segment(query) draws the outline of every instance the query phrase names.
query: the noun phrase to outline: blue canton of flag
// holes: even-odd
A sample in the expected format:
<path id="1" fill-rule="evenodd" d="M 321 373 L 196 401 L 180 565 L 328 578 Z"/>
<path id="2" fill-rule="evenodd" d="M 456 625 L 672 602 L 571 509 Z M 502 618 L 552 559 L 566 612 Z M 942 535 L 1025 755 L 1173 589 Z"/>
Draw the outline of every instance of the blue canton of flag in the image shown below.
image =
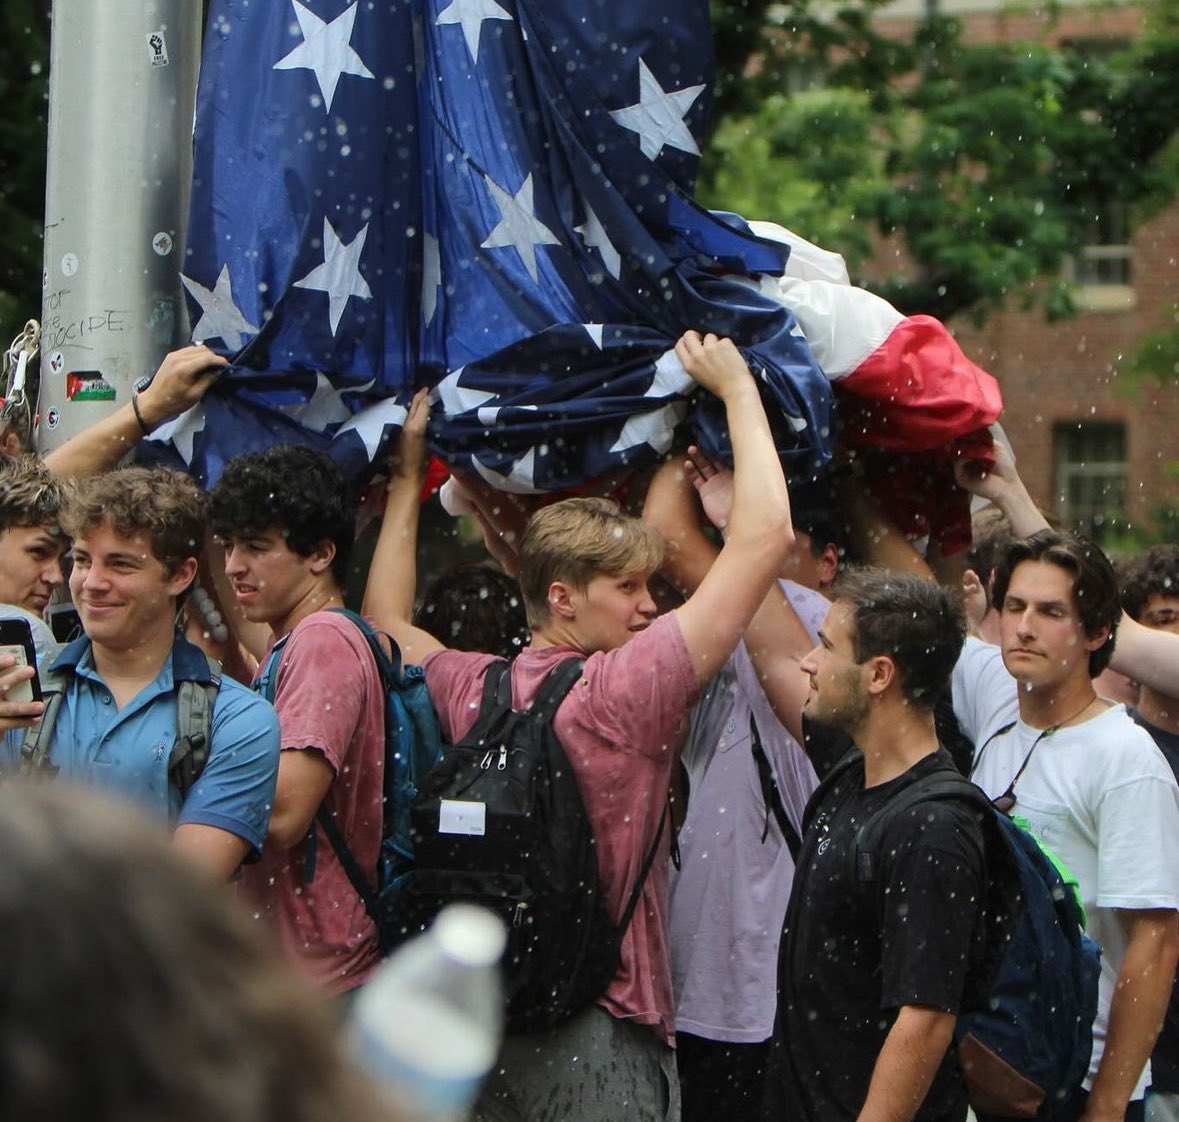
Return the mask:
<path id="1" fill-rule="evenodd" d="M 831 391 L 789 310 L 755 290 L 746 278 L 781 273 L 787 249 L 755 238 L 740 219 L 705 212 L 691 199 L 713 72 L 707 0 L 395 0 L 377 5 L 335 0 L 213 0 L 198 98 L 192 212 L 184 274 L 196 340 L 220 344 L 235 360 L 203 405 L 160 432 L 204 481 L 213 482 L 231 456 L 284 441 L 310 442 L 329 451 L 351 475 L 363 475 L 405 418 L 405 405 L 417 386 L 433 387 L 432 449 L 449 463 L 511 491 L 560 490 L 649 463 L 670 447 L 675 426 L 687 419 L 706 450 L 723 457 L 729 452 L 722 408 L 687 377 L 671 348 L 688 327 L 734 337 L 758 370 L 781 452 L 817 469 L 829 456 Z"/>

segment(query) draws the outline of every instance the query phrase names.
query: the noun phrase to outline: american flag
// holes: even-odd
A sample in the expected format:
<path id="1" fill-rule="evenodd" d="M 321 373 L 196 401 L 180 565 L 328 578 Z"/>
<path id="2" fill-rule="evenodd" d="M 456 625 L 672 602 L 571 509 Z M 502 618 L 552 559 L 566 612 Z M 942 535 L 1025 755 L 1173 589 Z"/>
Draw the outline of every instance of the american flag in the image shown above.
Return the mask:
<path id="1" fill-rule="evenodd" d="M 670 447 L 676 427 L 686 422 L 706 450 L 725 459 L 729 444 L 719 403 L 696 390 L 670 348 L 688 327 L 732 336 L 756 369 L 783 457 L 810 473 L 830 459 L 833 391 L 788 307 L 757 288 L 756 278 L 783 273 L 789 250 L 753 235 L 742 219 L 706 212 L 692 199 L 714 70 L 707 0 L 265 0 L 213 0 L 206 34 L 195 128 L 194 182 L 184 276 L 195 338 L 233 356 L 233 364 L 202 405 L 155 434 L 206 483 L 212 483 L 232 456 L 279 442 L 300 441 L 324 448 L 355 478 L 378 464 L 416 387 L 433 387 L 431 447 L 443 460 L 503 488 L 523 492 L 567 489 L 644 466 Z"/>

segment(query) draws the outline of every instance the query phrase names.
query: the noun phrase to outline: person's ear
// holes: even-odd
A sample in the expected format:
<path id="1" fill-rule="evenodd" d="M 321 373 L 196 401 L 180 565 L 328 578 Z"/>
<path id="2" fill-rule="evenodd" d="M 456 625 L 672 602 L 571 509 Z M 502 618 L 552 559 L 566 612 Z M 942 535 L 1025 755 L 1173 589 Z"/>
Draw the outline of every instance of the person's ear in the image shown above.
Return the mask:
<path id="1" fill-rule="evenodd" d="M 307 559 L 308 570 L 314 575 L 318 576 L 330 569 L 336 555 L 336 548 L 335 543 L 329 540 L 319 543 Z"/>
<path id="2" fill-rule="evenodd" d="M 1084 645 L 1086 650 L 1093 652 L 1102 648 L 1109 640 L 1112 630 L 1108 627 L 1101 627 L 1094 637 L 1086 637 Z"/>
<path id="3" fill-rule="evenodd" d="M 563 581 L 554 581 L 549 586 L 547 602 L 550 616 L 558 619 L 571 620 L 576 618 L 577 610 L 573 595 L 573 589 Z"/>
<path id="4" fill-rule="evenodd" d="M 22 455 L 24 450 L 19 433 L 13 427 L 8 427 L 0 437 L 0 456 L 11 458 L 18 458 Z"/>
<path id="5" fill-rule="evenodd" d="M 195 580 L 198 569 L 198 560 L 194 557 L 189 557 L 179 564 L 169 578 L 169 595 L 174 596 L 179 596 L 189 589 Z"/>
<path id="6" fill-rule="evenodd" d="M 820 590 L 828 588 L 834 583 L 838 572 L 839 562 L 839 554 L 838 547 L 833 543 L 828 542 L 816 561 L 819 586 Z"/>
<path id="7" fill-rule="evenodd" d="M 867 673 L 867 691 L 874 697 L 882 697 L 893 686 L 899 682 L 899 673 L 896 665 L 892 658 L 886 655 L 878 655 L 868 660 L 865 666 Z"/>

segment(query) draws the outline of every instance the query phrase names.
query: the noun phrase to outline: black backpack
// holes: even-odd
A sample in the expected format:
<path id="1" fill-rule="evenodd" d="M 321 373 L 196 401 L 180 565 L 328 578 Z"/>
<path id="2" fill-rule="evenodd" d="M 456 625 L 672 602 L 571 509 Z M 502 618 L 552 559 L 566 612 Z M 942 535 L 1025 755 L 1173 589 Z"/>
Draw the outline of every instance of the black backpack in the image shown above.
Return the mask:
<path id="1" fill-rule="evenodd" d="M 854 861 L 858 881 L 874 881 L 889 823 L 928 801 L 953 800 L 972 809 L 982 825 L 988 864 L 987 916 L 988 952 L 978 966 L 955 1027 L 956 1052 L 971 1104 L 979 1115 L 1047 1120 L 1068 1109 L 1088 1070 L 1092 1046 L 1092 1025 L 1097 1011 L 1100 948 L 1084 933 L 1078 901 L 1056 867 L 1033 837 L 992 805 L 982 790 L 955 771 L 937 771 L 912 784 L 864 822 L 856 834 Z M 847 771 L 844 764 L 831 773 Z"/>
<path id="2" fill-rule="evenodd" d="M 498 660 L 487 669 L 480 714 L 466 738 L 445 752 L 441 763 L 422 780 L 411 814 L 416 867 L 399 879 L 396 904 L 407 938 L 423 929 L 444 905 L 457 900 L 489 907 L 503 918 L 509 932 L 504 962 L 510 1032 L 546 1031 L 587 1007 L 605 992 L 617 969 L 622 937 L 629 925 L 665 828 L 666 810 L 619 925 L 612 923 L 601 899 L 595 843 L 575 775 L 552 726 L 558 706 L 581 675 L 582 661 L 570 658 L 549 674 L 531 707 L 520 712 L 512 709 L 511 663 Z"/>

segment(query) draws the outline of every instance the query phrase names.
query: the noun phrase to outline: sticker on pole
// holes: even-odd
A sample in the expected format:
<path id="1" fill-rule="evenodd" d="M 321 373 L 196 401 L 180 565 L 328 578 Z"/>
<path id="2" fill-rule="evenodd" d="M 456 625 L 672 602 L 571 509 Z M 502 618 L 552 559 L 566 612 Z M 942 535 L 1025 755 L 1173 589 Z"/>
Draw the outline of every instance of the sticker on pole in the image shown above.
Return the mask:
<path id="1" fill-rule="evenodd" d="M 64 366 L 64 357 L 61 351 L 53 351 L 48 358 L 48 365 L 51 373 L 56 374 L 62 373 Z"/>
<path id="2" fill-rule="evenodd" d="M 151 242 L 153 250 L 157 255 L 162 257 L 167 256 L 171 253 L 174 245 L 173 237 L 166 231 L 161 231 L 154 235 Z"/>
<path id="3" fill-rule="evenodd" d="M 52 430 L 56 428 L 60 422 L 60 411 L 55 407 L 50 407 L 46 414 L 46 423 L 48 428 Z"/>
<path id="4" fill-rule="evenodd" d="M 67 277 L 72 277 L 77 273 L 79 265 L 79 261 L 76 255 L 72 253 L 65 253 L 61 259 L 60 264 L 60 268 L 63 275 Z"/>
<path id="5" fill-rule="evenodd" d="M 163 67 L 169 65 L 169 60 L 165 35 L 163 30 L 147 34 L 146 39 L 149 49 L 149 57 L 150 65 L 154 68 Z"/>
<path id="6" fill-rule="evenodd" d="M 89 370 L 69 372 L 66 377 L 66 397 L 69 402 L 115 401 L 116 395 L 115 389 L 107 382 L 99 371 Z"/>

